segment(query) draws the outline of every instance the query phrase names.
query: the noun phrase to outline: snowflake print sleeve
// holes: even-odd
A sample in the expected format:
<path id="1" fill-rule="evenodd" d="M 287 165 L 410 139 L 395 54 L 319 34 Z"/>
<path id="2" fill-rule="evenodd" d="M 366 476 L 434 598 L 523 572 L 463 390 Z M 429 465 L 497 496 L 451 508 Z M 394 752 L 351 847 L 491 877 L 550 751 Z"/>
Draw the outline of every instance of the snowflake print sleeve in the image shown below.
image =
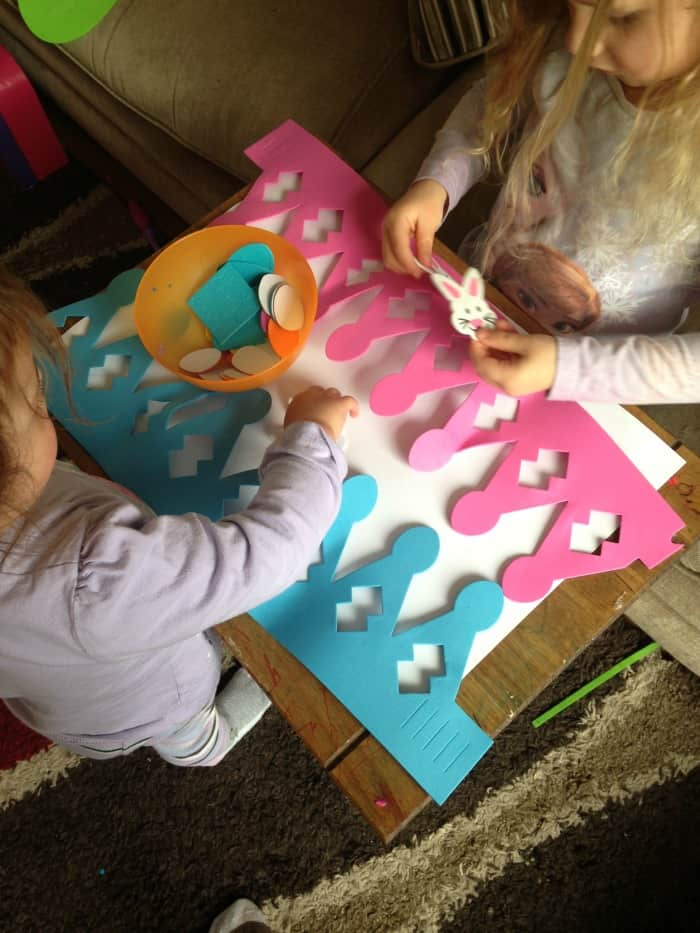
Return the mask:
<path id="1" fill-rule="evenodd" d="M 700 403 L 700 333 L 659 337 L 640 336 L 596 338 L 592 337 L 558 338 L 558 364 L 555 382 L 549 394 L 550 399 L 562 400 L 618 402 L 626 404 L 683 403 Z"/>
<path id="2" fill-rule="evenodd" d="M 442 128 L 437 134 L 435 144 L 421 166 L 415 180 L 430 179 L 437 181 L 444 187 L 448 195 L 447 212 L 455 207 L 465 194 L 483 176 L 484 166 L 483 158 L 471 155 L 469 151 L 477 141 L 475 131 L 481 120 L 483 112 L 485 85 L 483 80 L 476 84 L 463 96 L 450 115 Z"/>
<path id="3" fill-rule="evenodd" d="M 665 229 L 662 234 L 645 233 L 639 242 L 628 236 L 630 221 L 623 199 L 610 201 L 607 179 L 615 155 L 638 119 L 645 119 L 626 99 L 617 78 L 592 70 L 584 87 L 575 117 L 564 125 L 534 166 L 527 195 L 514 213 L 503 210 L 503 192 L 496 202 L 490 220 L 491 251 L 485 256 L 473 233 L 468 233 L 460 249 L 461 258 L 481 271 L 501 293 L 558 338 L 559 362 L 552 398 L 613 401 L 625 403 L 692 402 L 700 401 L 698 336 L 673 336 L 699 292 L 700 222 L 691 216 L 681 229 Z M 469 153 L 483 109 L 485 86 L 480 82 L 469 91 L 449 117 L 418 177 L 432 177 L 448 190 L 450 210 L 482 174 L 483 161 Z M 568 69 L 570 57 L 562 50 L 547 57 L 533 91 L 531 124 L 549 111 Z M 625 167 L 621 185 L 644 169 L 650 154 L 642 147 Z M 587 335 L 578 342 L 569 335 Z"/>

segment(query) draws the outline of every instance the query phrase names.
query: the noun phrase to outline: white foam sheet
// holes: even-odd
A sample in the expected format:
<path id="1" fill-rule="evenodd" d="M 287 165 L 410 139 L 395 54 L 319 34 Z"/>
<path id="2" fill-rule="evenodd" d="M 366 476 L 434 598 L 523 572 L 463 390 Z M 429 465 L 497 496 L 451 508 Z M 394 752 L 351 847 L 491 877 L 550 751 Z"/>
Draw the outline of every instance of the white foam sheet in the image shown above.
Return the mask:
<path id="1" fill-rule="evenodd" d="M 390 418 L 372 413 L 367 400 L 373 385 L 384 375 L 399 369 L 412 353 L 420 334 L 375 344 L 362 358 L 345 362 L 330 361 L 325 354 L 326 339 L 342 322 L 356 318 L 364 307 L 361 299 L 330 312 L 316 324 L 311 339 L 291 369 L 268 388 L 273 400 L 268 420 L 279 425 L 289 398 L 308 384 L 334 385 L 346 393 L 357 395 L 361 405 L 361 417 L 347 422 L 345 450 L 351 473 L 369 473 L 378 481 L 378 503 L 372 514 L 354 527 L 338 568 L 341 574 L 388 550 L 389 542 L 406 526 L 422 523 L 433 527 L 440 537 L 440 552 L 433 566 L 413 578 L 399 618 L 399 628 L 410 627 L 449 610 L 460 588 L 475 579 L 499 580 L 505 565 L 515 556 L 535 551 L 558 506 L 538 507 L 502 516 L 496 526 L 483 536 L 467 537 L 456 532 L 449 525 L 449 511 L 459 495 L 471 488 L 480 488 L 496 467 L 505 445 L 489 445 L 458 453 L 443 470 L 422 474 L 407 464 L 407 451 L 420 430 L 442 424 L 469 391 L 468 387 L 422 395 L 407 412 Z M 606 430 L 656 489 L 679 470 L 684 461 L 635 417 L 618 405 L 586 404 L 586 409 Z M 479 663 L 537 604 L 506 601 L 499 623 L 477 635 L 465 669 L 465 674 Z"/>
<path id="2" fill-rule="evenodd" d="M 433 527 L 440 537 L 440 553 L 432 567 L 413 578 L 399 620 L 399 628 L 410 627 L 449 610 L 460 588 L 476 579 L 499 580 L 506 563 L 517 555 L 534 552 L 558 506 L 544 506 L 504 515 L 493 529 L 482 536 L 466 537 L 451 529 L 448 518 L 452 506 L 461 493 L 484 485 L 504 453 L 505 444 L 485 446 L 458 453 L 444 469 L 424 474 L 409 467 L 406 456 L 413 440 L 423 430 L 442 425 L 470 391 L 468 387 L 422 395 L 406 413 L 391 417 L 374 415 L 367 401 L 372 388 L 383 375 L 400 370 L 424 335 L 414 334 L 375 343 L 363 357 L 345 362 L 330 361 L 324 352 L 328 337 L 341 324 L 357 319 L 376 295 L 376 289 L 333 309 L 316 323 L 306 346 L 290 370 L 267 388 L 272 398 L 271 410 L 264 420 L 243 429 L 241 440 L 233 449 L 221 475 L 257 468 L 267 444 L 277 436 L 289 398 L 310 384 L 332 385 L 359 398 L 362 416 L 348 422 L 343 443 L 351 473 L 370 473 L 379 485 L 378 503 L 372 514 L 354 528 L 338 567 L 341 574 L 384 552 L 400 530 L 420 522 Z M 583 407 L 598 421 L 654 487 L 659 488 L 682 467 L 684 460 L 628 411 L 618 405 L 586 403 Z M 538 604 L 507 601 L 498 623 L 476 636 L 464 673 L 472 669 Z M 105 344 L 133 333 L 133 306 L 126 306 L 116 315 Z M 172 374 L 154 363 L 143 382 L 172 381 Z"/>

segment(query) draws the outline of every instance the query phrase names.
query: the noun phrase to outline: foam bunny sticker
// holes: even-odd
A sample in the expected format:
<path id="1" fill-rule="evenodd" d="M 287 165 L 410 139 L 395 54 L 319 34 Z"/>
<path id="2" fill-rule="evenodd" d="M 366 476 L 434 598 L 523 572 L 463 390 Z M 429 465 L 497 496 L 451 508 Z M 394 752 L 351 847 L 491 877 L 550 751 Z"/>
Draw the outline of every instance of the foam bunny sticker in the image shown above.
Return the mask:
<path id="1" fill-rule="evenodd" d="M 433 284 L 448 302 L 450 307 L 450 324 L 459 333 L 473 338 L 480 327 L 495 328 L 497 316 L 484 297 L 485 293 L 484 281 L 479 271 L 472 266 L 467 269 L 461 282 L 456 281 L 435 265 L 431 270 L 416 260 L 420 268 L 428 273 Z"/>

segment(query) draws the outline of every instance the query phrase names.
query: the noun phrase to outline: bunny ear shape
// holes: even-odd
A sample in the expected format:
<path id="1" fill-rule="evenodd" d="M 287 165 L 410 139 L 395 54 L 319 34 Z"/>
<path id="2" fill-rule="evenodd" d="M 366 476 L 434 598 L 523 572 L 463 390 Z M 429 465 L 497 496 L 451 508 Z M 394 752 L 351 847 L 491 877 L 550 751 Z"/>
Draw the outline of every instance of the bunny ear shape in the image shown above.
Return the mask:
<path id="1" fill-rule="evenodd" d="M 462 286 L 449 277 L 443 274 L 433 273 L 431 279 L 434 285 L 443 296 L 450 302 L 461 297 L 463 293 Z"/>
<path id="2" fill-rule="evenodd" d="M 485 293 L 484 281 L 479 270 L 473 267 L 469 267 L 464 275 L 462 284 L 467 294 L 474 297 L 483 298 Z"/>

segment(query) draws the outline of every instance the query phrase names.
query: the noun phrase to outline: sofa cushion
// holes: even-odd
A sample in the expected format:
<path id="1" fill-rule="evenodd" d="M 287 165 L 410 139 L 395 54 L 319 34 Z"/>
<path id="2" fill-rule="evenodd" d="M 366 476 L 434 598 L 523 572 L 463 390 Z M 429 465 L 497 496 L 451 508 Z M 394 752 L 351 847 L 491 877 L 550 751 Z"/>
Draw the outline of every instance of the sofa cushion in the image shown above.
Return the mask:
<path id="1" fill-rule="evenodd" d="M 334 146 L 353 166 L 360 168 L 450 79 L 447 75 L 417 68 L 410 56 L 405 0 L 356 0 L 352 3 L 264 3 L 259 0 L 169 0 L 121 0 L 89 34 L 60 48 L 63 53 L 123 103 L 177 139 L 182 144 L 245 180 L 256 174 L 241 150 L 289 117 Z"/>
<path id="2" fill-rule="evenodd" d="M 44 93 L 96 142 L 174 211 L 187 221 L 193 223 L 240 188 L 245 182 L 193 152 L 125 105 L 90 78 L 55 46 L 42 42 L 26 29 L 16 10 L 0 0 L 0 41 L 24 70 L 37 90 Z M 104 171 L 104 163 L 99 163 L 97 171 Z"/>

